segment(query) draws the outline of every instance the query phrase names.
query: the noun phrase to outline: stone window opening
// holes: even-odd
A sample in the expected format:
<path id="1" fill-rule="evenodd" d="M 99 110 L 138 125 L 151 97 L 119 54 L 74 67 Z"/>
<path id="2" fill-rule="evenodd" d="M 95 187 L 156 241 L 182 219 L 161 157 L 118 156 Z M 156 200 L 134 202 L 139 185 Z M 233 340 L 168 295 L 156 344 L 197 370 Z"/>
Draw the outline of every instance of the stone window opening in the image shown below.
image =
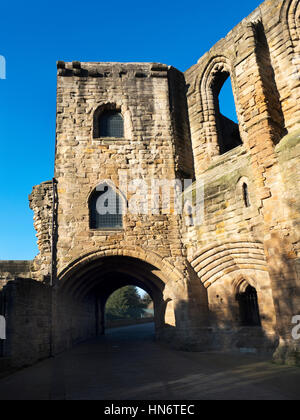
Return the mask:
<path id="1" fill-rule="evenodd" d="M 242 326 L 261 326 L 261 322 L 259 308 L 257 293 L 255 288 L 249 285 L 248 285 L 244 292 L 237 294 L 236 299 L 239 305 L 240 321 Z"/>
<path id="2" fill-rule="evenodd" d="M 94 121 L 93 138 L 115 138 L 117 139 L 124 138 L 124 121 L 123 116 L 119 108 L 112 104 L 109 104 L 105 106 L 98 108 L 94 114 Z"/>
<path id="3" fill-rule="evenodd" d="M 251 206 L 251 204 L 249 195 L 249 191 L 247 183 L 244 182 L 242 186 L 243 196 L 244 203 L 246 208 L 252 207 Z"/>
<path id="4" fill-rule="evenodd" d="M 97 187 L 93 192 L 89 200 L 90 225 L 90 229 L 101 230 L 122 230 L 123 228 L 124 201 L 122 197 L 111 187 L 105 183 Z"/>
<path id="5" fill-rule="evenodd" d="M 231 81 L 230 73 L 226 71 L 222 70 L 215 75 L 213 82 L 211 86 L 213 96 L 215 115 L 217 135 L 218 142 L 220 154 L 224 154 L 237 147 L 243 144 L 240 134 L 239 124 L 235 122 L 230 118 L 224 115 L 223 115 L 222 111 L 225 107 L 222 105 L 229 104 L 229 99 L 230 91 L 228 88 Z M 223 100 L 223 96 L 221 93 L 226 82 L 227 82 L 226 88 L 227 98 Z M 236 109 L 234 103 L 234 114 L 236 114 Z M 231 86 L 231 92 L 233 97 L 232 86 Z M 234 96 L 233 98 L 233 104 L 234 102 Z"/>

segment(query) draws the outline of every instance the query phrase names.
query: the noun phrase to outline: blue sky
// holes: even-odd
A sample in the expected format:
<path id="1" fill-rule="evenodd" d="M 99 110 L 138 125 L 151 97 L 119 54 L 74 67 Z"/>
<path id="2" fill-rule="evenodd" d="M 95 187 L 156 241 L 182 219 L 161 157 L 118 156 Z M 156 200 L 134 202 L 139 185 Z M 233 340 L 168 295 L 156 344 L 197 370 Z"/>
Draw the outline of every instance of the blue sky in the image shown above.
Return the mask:
<path id="1" fill-rule="evenodd" d="M 26 1 L 2 2 L 0 22 L 0 55 L 5 56 L 7 80 L 0 80 L 0 177 L 1 187 L 0 210 L 0 259 L 33 259 L 37 252 L 35 233 L 33 226 L 33 214 L 28 205 L 28 198 L 33 186 L 53 177 L 55 129 L 56 60 L 144 62 L 163 62 L 184 71 L 194 64 L 212 46 L 262 2 L 258 0 L 248 0 L 244 2 L 235 0 L 203 2 L 190 0 L 156 1 L 147 2 L 133 1 L 94 1 L 84 2 L 76 0 Z M 230 116 L 231 108 L 228 89 L 224 91 L 225 111 Z"/>

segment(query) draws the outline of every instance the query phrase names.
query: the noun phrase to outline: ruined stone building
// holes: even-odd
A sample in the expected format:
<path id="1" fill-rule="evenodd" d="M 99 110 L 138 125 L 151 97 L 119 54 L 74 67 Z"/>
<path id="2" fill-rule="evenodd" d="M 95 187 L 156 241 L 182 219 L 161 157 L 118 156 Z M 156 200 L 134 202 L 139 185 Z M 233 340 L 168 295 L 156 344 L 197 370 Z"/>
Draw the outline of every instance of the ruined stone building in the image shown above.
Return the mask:
<path id="1" fill-rule="evenodd" d="M 57 87 L 57 117 L 54 179 L 34 187 L 30 199 L 40 252 L 34 261 L 0 261 L 1 313 L 7 319 L 7 340 L 2 343 L 1 355 L 18 365 L 28 364 L 71 347 L 75 343 L 103 333 L 105 302 L 112 292 L 125 285 L 136 285 L 146 290 L 154 300 L 156 333 L 158 338 L 177 348 L 199 351 L 217 350 L 270 352 L 277 361 L 295 364 L 300 362 L 300 342 L 292 337 L 293 317 L 300 314 L 300 87 L 299 0 L 272 0 L 264 3 L 221 40 L 192 67 L 184 73 L 164 64 L 150 63 L 104 63 L 58 62 Z M 126 208 L 134 191 L 123 191 L 121 177 L 126 176 L 128 181 L 137 180 L 150 185 L 153 179 L 193 179 L 192 198 L 199 185 L 204 185 L 204 216 L 200 224 L 194 223 L 192 213 L 163 212 L 163 204 L 154 214 L 136 214 L 130 211 L 101 216 L 96 210 L 97 201 L 105 191 L 114 191 L 120 208 Z M 227 78 L 231 79 L 239 125 L 221 114 L 219 103 L 220 92 Z"/>

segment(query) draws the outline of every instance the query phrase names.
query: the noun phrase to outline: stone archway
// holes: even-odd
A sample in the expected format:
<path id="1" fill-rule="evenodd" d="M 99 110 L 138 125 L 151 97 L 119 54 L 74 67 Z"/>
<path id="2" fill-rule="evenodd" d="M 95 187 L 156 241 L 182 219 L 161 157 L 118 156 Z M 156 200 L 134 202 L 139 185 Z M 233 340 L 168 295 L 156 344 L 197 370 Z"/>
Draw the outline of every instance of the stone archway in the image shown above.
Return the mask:
<path id="1" fill-rule="evenodd" d="M 53 301 L 53 354 L 72 347 L 76 343 L 86 340 L 102 333 L 104 329 L 103 315 L 105 304 L 109 296 L 116 290 L 127 285 L 133 285 L 144 289 L 151 297 L 154 303 L 154 314 L 156 338 L 160 340 L 166 341 L 175 347 L 188 348 L 199 344 L 199 348 L 207 349 L 207 328 L 208 304 L 206 290 L 192 268 L 187 261 L 182 266 L 181 272 L 168 261 L 152 251 L 147 251 L 137 247 L 124 249 L 103 247 L 100 251 L 87 253 L 69 264 L 59 275 L 55 290 Z"/>
<path id="2" fill-rule="evenodd" d="M 163 337 L 165 329 L 176 329 L 176 324 L 169 325 L 166 319 L 166 308 L 169 301 L 174 298 L 172 282 L 178 283 L 181 279 L 178 272 L 165 262 L 154 254 L 144 254 L 145 259 L 141 258 L 141 251 L 134 250 L 140 257 L 138 258 L 127 250 L 116 252 L 112 250 L 90 254 L 78 259 L 68 266 L 60 276 L 56 289 L 54 304 L 54 338 L 55 353 L 70 347 L 78 342 L 86 340 L 104 332 L 105 328 L 104 308 L 107 300 L 112 293 L 122 287 L 129 285 L 137 286 L 145 290 L 152 298 L 154 305 L 154 314 L 156 336 Z M 171 317 L 175 320 L 175 306 Z M 167 317 L 170 318 L 170 308 L 168 308 Z M 156 262 L 155 266 L 148 261 Z M 168 331 L 168 338 L 171 332 Z"/>
<path id="3" fill-rule="evenodd" d="M 102 263 L 106 257 L 127 257 L 146 263 L 153 266 L 153 272 L 155 272 L 156 276 L 160 278 L 164 284 L 168 284 L 172 282 L 180 284 L 184 283 L 183 279 L 184 275 L 164 258 L 150 250 L 145 250 L 137 246 L 124 248 L 117 246 L 103 246 L 98 251 L 86 250 L 86 252 L 70 262 L 67 266 L 61 268 L 58 277 L 58 282 L 61 287 L 65 285 L 69 280 L 71 278 L 77 277 L 88 265 L 98 261 L 98 262 Z M 171 296 L 165 296 L 166 299 Z"/>

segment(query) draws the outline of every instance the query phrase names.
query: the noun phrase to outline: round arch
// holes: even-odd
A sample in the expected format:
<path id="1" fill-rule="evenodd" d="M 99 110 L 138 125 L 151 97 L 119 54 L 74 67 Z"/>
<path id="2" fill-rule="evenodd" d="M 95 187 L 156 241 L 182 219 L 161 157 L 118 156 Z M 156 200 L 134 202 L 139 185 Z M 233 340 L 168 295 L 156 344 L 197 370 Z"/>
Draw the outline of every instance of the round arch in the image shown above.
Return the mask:
<path id="1" fill-rule="evenodd" d="M 96 335 L 105 331 L 105 305 L 110 295 L 120 288 L 130 285 L 138 287 L 146 291 L 152 298 L 154 305 L 154 320 L 156 333 L 160 337 L 164 334 L 165 330 L 176 325 L 169 324 L 168 320 L 175 317 L 175 305 L 173 309 L 174 314 L 170 314 L 169 301 L 174 299 L 174 290 L 178 290 L 184 282 L 182 274 L 166 261 L 153 252 L 145 251 L 136 247 L 131 249 L 109 248 L 104 247 L 99 251 L 84 254 L 71 263 L 59 274 L 56 286 L 56 308 L 55 312 L 57 335 L 64 343 L 61 347 L 66 347 L 65 341 L 73 344 L 79 341 L 83 341 Z M 166 312 L 168 306 L 167 319 Z"/>
<path id="2" fill-rule="evenodd" d="M 290 37 L 292 43 L 294 48 L 295 48 L 299 40 L 300 34 L 300 26 L 299 21 L 300 11 L 299 0 L 287 0 L 283 2 L 281 10 L 280 17 L 280 21 L 287 25 Z"/>
<path id="3" fill-rule="evenodd" d="M 135 260 L 146 263 L 153 267 L 153 271 L 155 274 L 165 285 L 170 282 L 182 283 L 182 274 L 173 266 L 167 261 L 154 252 L 148 250 L 146 251 L 138 247 L 126 248 L 114 247 L 116 248 L 108 247 L 104 247 L 97 251 L 86 252 L 73 261 L 60 272 L 58 276 L 58 283 L 60 288 L 71 278 L 76 278 L 79 274 L 81 270 L 85 270 L 88 264 L 95 262 L 102 264 L 105 258 L 112 257 L 129 257 Z M 171 296 L 166 296 L 165 299 L 173 297 Z"/>
<path id="4" fill-rule="evenodd" d="M 103 286 L 105 291 L 112 292 L 128 284 L 129 279 L 132 285 L 143 288 L 151 295 L 155 294 L 155 290 L 164 290 L 165 284 L 161 277 L 159 277 L 156 268 L 150 264 L 131 257 L 117 256 L 107 256 L 89 262 L 85 266 L 81 266 L 74 275 L 70 276 L 64 282 L 60 282 L 58 290 L 63 294 L 71 296 L 77 300 L 83 299 L 88 295 L 96 288 Z M 108 278 L 110 279 L 110 283 L 106 284 Z M 126 281 L 122 280 L 121 277 L 125 277 Z"/>

